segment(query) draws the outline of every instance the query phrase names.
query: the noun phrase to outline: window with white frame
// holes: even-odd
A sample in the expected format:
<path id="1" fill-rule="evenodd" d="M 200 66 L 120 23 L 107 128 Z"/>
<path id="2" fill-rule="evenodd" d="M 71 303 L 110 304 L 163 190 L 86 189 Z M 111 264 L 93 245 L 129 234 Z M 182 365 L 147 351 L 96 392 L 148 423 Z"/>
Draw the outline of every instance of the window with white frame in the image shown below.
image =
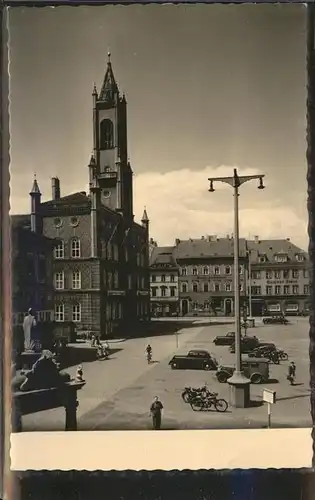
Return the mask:
<path id="1" fill-rule="evenodd" d="M 79 303 L 75 304 L 73 304 L 72 309 L 72 321 L 76 323 L 81 322 L 81 304 Z"/>
<path id="2" fill-rule="evenodd" d="M 266 279 L 272 279 L 272 275 L 273 277 L 272 271 L 268 270 L 266 270 Z"/>
<path id="3" fill-rule="evenodd" d="M 203 286 L 203 291 L 205 292 L 209 292 L 209 284 L 208 283 L 204 283 Z"/>
<path id="4" fill-rule="evenodd" d="M 193 285 L 192 290 L 193 288 L 193 292 L 198 292 L 198 287 L 199 289 L 198 284 L 199 283 L 194 282 Z"/>
<path id="5" fill-rule="evenodd" d="M 281 271 L 275 271 L 274 275 L 275 277 L 275 279 L 281 279 Z"/>
<path id="6" fill-rule="evenodd" d="M 231 284 L 230 282 L 226 282 L 225 285 L 225 291 L 227 292 L 231 292 Z"/>
<path id="7" fill-rule="evenodd" d="M 152 297 L 156 297 L 157 295 L 157 288 L 155 287 L 151 287 L 151 295 Z"/>
<path id="8" fill-rule="evenodd" d="M 242 275 L 244 271 L 244 268 L 242 264 L 240 267 L 239 265 L 239 274 Z"/>
<path id="9" fill-rule="evenodd" d="M 203 269 L 203 274 L 205 275 L 209 275 L 209 267 L 208 266 L 204 266 Z"/>
<path id="10" fill-rule="evenodd" d="M 300 254 L 298 254 L 297 253 L 296 258 L 298 262 L 303 262 L 304 260 L 304 255 Z"/>
<path id="11" fill-rule="evenodd" d="M 75 238 L 71 240 L 71 257 L 74 258 L 80 258 L 81 256 L 81 247 L 80 240 L 77 238 Z"/>
<path id="12" fill-rule="evenodd" d="M 182 269 L 181 267 L 181 274 L 182 276 L 186 276 L 187 274 L 187 268 L 183 267 Z"/>
<path id="13" fill-rule="evenodd" d="M 198 275 L 198 271 L 197 267 L 193 267 L 192 272 L 193 275 Z"/>
<path id="14" fill-rule="evenodd" d="M 188 289 L 188 284 L 186 283 L 182 283 L 181 285 L 181 289 L 182 293 L 187 293 Z"/>
<path id="15" fill-rule="evenodd" d="M 62 304 L 56 304 L 55 307 L 55 321 L 58 322 L 63 322 L 65 318 L 63 317 L 65 316 L 64 311 L 64 304 L 60 303 Z"/>
<path id="16" fill-rule="evenodd" d="M 229 266 L 225 266 L 225 274 L 227 275 L 231 275 L 232 270 L 231 272 L 231 266 L 227 265 Z"/>
<path id="17" fill-rule="evenodd" d="M 63 259 L 64 257 L 64 241 L 61 240 L 59 244 L 54 248 L 54 255 L 55 259 Z"/>
<path id="18" fill-rule="evenodd" d="M 297 269 L 293 269 L 292 272 L 292 278 L 295 279 L 299 278 L 299 270 Z"/>
<path id="19" fill-rule="evenodd" d="M 81 289 L 81 272 L 79 271 L 74 271 L 72 274 L 72 288 L 75 289 Z"/>
<path id="20" fill-rule="evenodd" d="M 64 272 L 62 271 L 58 272 L 56 272 L 54 276 L 54 281 L 55 289 L 60 290 L 60 289 L 64 289 Z"/>
<path id="21" fill-rule="evenodd" d="M 167 292 L 167 288 L 165 287 L 161 287 L 161 297 L 166 297 L 167 295 L 166 290 Z"/>
<path id="22" fill-rule="evenodd" d="M 293 294 L 296 295 L 300 294 L 299 293 L 299 286 L 297 285 L 293 285 L 292 290 L 293 290 Z"/>
<path id="23" fill-rule="evenodd" d="M 215 283 L 214 286 L 214 290 L 215 292 L 219 292 L 220 290 L 220 283 Z"/>
<path id="24" fill-rule="evenodd" d="M 218 266 L 214 266 L 214 275 L 220 275 L 220 267 Z"/>

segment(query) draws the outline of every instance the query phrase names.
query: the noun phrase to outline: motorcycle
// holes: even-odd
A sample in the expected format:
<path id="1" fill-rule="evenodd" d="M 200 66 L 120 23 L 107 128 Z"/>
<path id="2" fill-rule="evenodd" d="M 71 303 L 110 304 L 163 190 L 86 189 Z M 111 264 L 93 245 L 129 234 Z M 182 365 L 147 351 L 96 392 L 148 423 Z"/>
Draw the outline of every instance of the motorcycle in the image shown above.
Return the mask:
<path id="1" fill-rule="evenodd" d="M 200 396 L 195 397 L 191 402 L 190 400 L 190 405 L 193 411 L 198 411 L 209 410 L 213 407 L 218 412 L 224 412 L 228 409 L 228 405 L 227 401 L 221 398 L 217 398 L 218 394 L 219 393 L 212 393 L 212 395 L 205 398 L 204 398 Z"/>
<path id="2" fill-rule="evenodd" d="M 288 360 L 288 355 L 284 350 L 280 349 L 278 349 L 278 353 L 280 360 L 284 360 L 284 361 Z"/>
<path id="3" fill-rule="evenodd" d="M 182 398 L 185 403 L 188 403 L 196 397 L 199 396 L 206 397 L 212 394 L 211 393 L 207 388 L 208 387 L 204 386 L 200 388 L 186 387 L 185 388 L 181 395 Z"/>

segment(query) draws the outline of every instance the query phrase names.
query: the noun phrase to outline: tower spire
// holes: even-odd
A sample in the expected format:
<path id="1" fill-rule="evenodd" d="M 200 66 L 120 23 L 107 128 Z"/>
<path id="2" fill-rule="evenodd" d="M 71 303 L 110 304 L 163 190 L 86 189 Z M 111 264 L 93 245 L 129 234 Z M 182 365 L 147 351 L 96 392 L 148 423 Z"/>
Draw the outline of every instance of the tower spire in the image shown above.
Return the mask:
<path id="1" fill-rule="evenodd" d="M 141 221 L 144 225 L 148 223 L 149 222 L 148 213 L 147 215 L 146 207 L 144 207 L 144 210 Z"/>
<path id="2" fill-rule="evenodd" d="M 99 101 L 111 103 L 115 100 L 115 96 L 118 96 L 119 92 L 117 84 L 114 75 L 111 62 L 111 54 L 109 50 L 108 53 L 107 68 L 99 96 Z"/>
<path id="3" fill-rule="evenodd" d="M 33 185 L 30 193 L 29 193 L 31 196 L 35 194 L 40 195 L 41 195 L 41 194 L 37 181 L 36 177 L 36 173 L 34 173 L 33 181 Z"/>

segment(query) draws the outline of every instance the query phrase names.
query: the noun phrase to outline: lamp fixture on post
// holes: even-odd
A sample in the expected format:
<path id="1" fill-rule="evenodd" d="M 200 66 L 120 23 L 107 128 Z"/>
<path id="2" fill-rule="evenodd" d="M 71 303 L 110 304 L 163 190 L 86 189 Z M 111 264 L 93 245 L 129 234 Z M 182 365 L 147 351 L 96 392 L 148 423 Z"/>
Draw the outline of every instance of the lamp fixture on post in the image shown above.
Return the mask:
<path id="1" fill-rule="evenodd" d="M 226 183 L 232 187 L 234 192 L 234 295 L 235 327 L 235 348 L 236 366 L 232 376 L 228 381 L 231 389 L 231 402 L 234 407 L 244 408 L 248 406 L 250 401 L 250 380 L 244 374 L 242 370 L 241 345 L 240 300 L 240 287 L 239 264 L 239 207 L 238 202 L 240 186 L 246 182 L 256 179 L 260 180 L 259 181 L 258 189 L 264 189 L 263 179 L 265 175 L 239 176 L 235 167 L 232 177 L 223 177 L 209 178 L 210 187 L 209 192 L 215 192 L 213 185 L 215 181 Z"/>

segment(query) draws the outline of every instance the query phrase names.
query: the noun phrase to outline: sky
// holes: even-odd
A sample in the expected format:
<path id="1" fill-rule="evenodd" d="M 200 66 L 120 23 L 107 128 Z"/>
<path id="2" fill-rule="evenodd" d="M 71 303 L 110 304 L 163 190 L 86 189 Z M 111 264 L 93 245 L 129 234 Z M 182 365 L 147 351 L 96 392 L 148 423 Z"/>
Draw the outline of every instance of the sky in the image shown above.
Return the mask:
<path id="1" fill-rule="evenodd" d="M 59 175 L 62 195 L 88 188 L 88 163 L 92 149 L 92 92 L 94 81 L 100 89 L 106 67 L 107 53 L 110 49 L 114 73 L 121 92 L 125 92 L 128 104 L 128 139 L 129 155 L 134 174 L 134 211 L 136 220 L 140 219 L 145 205 L 150 219 L 150 235 L 161 245 L 173 245 L 175 238 L 196 238 L 209 234 L 224 235 L 233 233 L 233 198 L 231 188 L 216 183 L 214 193 L 208 193 L 208 177 L 230 175 L 236 166 L 240 175 L 265 174 L 266 189 L 258 191 L 256 181 L 246 183 L 240 190 L 240 234 L 247 238 L 290 238 L 296 244 L 307 250 L 306 171 L 306 10 L 304 5 L 217 5 L 150 5 L 79 7 L 11 8 L 9 15 L 11 190 L 11 213 L 28 213 L 30 209 L 29 193 L 35 171 L 45 201 L 51 197 L 51 177 Z"/>

